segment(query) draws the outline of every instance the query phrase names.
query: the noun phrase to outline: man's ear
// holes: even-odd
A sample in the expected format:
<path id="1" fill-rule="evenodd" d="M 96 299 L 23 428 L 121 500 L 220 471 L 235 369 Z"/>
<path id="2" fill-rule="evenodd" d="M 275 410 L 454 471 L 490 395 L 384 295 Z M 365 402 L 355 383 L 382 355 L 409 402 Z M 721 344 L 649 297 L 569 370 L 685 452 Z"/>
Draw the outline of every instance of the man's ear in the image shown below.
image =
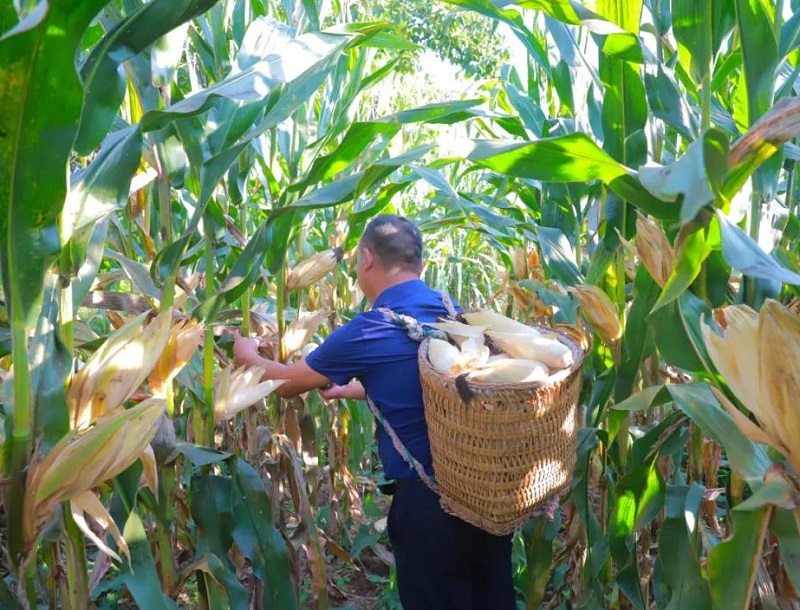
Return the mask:
<path id="1" fill-rule="evenodd" d="M 372 268 L 376 260 L 373 252 L 369 248 L 363 247 L 361 250 L 361 254 L 363 262 L 363 268 L 366 270 Z"/>

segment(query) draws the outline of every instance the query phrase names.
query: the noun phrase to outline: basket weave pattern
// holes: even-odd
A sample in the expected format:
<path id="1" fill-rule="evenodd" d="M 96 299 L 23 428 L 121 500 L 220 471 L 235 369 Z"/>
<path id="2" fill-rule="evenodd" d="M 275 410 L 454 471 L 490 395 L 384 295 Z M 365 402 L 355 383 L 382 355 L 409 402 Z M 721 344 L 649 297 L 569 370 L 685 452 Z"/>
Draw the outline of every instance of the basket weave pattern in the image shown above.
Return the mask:
<path id="1" fill-rule="evenodd" d="M 574 365 L 550 383 L 499 384 L 469 383 L 475 396 L 466 404 L 456 389 L 455 378 L 435 371 L 427 357 L 429 340 L 423 341 L 418 352 L 425 410 L 435 474 L 444 510 L 488 532 L 499 535 L 510 533 L 527 521 L 536 507 L 546 499 L 562 492 L 569 487 L 576 458 L 577 437 L 581 423 L 578 401 L 582 376 L 583 351 L 567 335 L 558 332 L 560 340 L 573 350 Z"/>

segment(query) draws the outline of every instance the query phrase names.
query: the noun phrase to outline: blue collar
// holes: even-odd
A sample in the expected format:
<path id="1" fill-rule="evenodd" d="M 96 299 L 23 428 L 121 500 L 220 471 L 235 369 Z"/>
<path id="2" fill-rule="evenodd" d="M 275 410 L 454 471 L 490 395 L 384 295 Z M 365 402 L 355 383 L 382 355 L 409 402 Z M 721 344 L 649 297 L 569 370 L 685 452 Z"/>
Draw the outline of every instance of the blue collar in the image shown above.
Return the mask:
<path id="1" fill-rule="evenodd" d="M 404 301 L 419 291 L 421 287 L 428 287 L 421 279 L 413 279 L 387 288 L 379 294 L 372 306 L 373 310 L 382 307 L 389 307 L 395 303 Z"/>

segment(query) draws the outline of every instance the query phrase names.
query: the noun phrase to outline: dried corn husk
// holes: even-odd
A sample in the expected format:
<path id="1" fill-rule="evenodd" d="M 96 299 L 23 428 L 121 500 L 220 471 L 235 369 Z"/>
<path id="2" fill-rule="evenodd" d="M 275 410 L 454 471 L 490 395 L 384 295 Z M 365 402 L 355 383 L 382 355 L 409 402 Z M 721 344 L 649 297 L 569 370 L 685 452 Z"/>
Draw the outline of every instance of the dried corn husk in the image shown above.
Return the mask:
<path id="1" fill-rule="evenodd" d="M 622 328 L 617 310 L 610 298 L 601 290 L 597 287 L 592 285 L 582 285 L 571 290 L 577 297 L 585 317 L 603 341 L 610 345 L 614 345 L 622 337 Z"/>
<path id="2" fill-rule="evenodd" d="M 639 215 L 636 222 L 637 231 L 636 240 L 636 249 L 639 257 L 656 283 L 663 288 L 673 271 L 673 264 L 674 252 L 661 226 L 649 219 Z"/>
<path id="3" fill-rule="evenodd" d="M 153 369 L 148 376 L 148 380 L 152 393 L 163 396 L 168 385 L 192 357 L 201 343 L 203 336 L 203 325 L 198 321 L 188 318 L 172 326 L 166 346 Z"/>
<path id="4" fill-rule="evenodd" d="M 535 360 L 503 357 L 484 364 L 470 371 L 467 376 L 468 381 L 483 383 L 526 383 L 545 380 L 550 376 L 550 370 L 543 362 Z"/>
<path id="5" fill-rule="evenodd" d="M 517 279 L 523 280 L 528 278 L 527 254 L 524 248 L 520 247 L 514 247 L 511 251 L 511 255 L 512 269 Z"/>
<path id="6" fill-rule="evenodd" d="M 758 424 L 753 423 L 728 400 L 723 393 L 715 389 L 715 393 L 744 435 L 757 442 L 770 445 L 784 454 L 796 472 L 800 472 L 800 410 L 796 398 L 800 390 L 800 319 L 777 301 L 768 299 L 758 313 L 743 305 L 726 307 L 715 314 L 723 323 L 723 336 L 716 335 L 707 325 L 703 324 L 702 331 L 710 357 L 730 388 L 757 420 Z"/>
<path id="7" fill-rule="evenodd" d="M 243 367 L 234 370 L 230 364 L 216 376 L 214 384 L 214 412 L 216 421 L 231 419 L 240 411 L 251 406 L 264 398 L 285 382 L 285 380 L 272 380 L 260 381 L 265 371 L 260 367 Z"/>
<path id="8" fill-rule="evenodd" d="M 159 314 L 145 329 L 141 326 L 147 314 L 143 314 L 129 321 L 112 334 L 73 377 L 67 395 L 72 429 L 84 429 L 100 417 L 122 405 L 136 390 L 146 378 L 157 362 L 169 340 L 173 310 L 169 309 Z"/>
<path id="9" fill-rule="evenodd" d="M 487 331 L 487 335 L 509 356 L 516 358 L 541 361 L 552 369 L 559 370 L 569 367 L 573 364 L 573 357 L 572 352 L 568 346 L 553 338 L 542 336 L 533 336 L 528 333 L 518 333 Z"/>
<path id="10" fill-rule="evenodd" d="M 117 409 L 99 418 L 89 430 L 72 432 L 63 438 L 43 457 L 35 456 L 28 469 L 23 507 L 23 536 L 28 549 L 34 544 L 41 526 L 47 519 L 57 504 L 80 496 L 101 483 L 119 474 L 142 455 L 156 431 L 156 425 L 166 406 L 165 398 L 153 397 L 129 409 Z"/>
<path id="11" fill-rule="evenodd" d="M 335 268 L 337 263 L 342 260 L 343 254 L 342 249 L 337 247 L 316 254 L 302 261 L 289 271 L 286 280 L 286 286 L 287 290 L 295 290 L 304 288 L 322 279 Z"/>

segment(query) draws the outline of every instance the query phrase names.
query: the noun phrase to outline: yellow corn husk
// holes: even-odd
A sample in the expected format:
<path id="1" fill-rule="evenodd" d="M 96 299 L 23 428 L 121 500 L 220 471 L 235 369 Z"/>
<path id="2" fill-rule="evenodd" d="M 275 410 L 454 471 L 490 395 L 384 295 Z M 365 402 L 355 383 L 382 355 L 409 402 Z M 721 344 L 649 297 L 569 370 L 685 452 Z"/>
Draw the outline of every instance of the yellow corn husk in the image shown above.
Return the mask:
<path id="1" fill-rule="evenodd" d="M 470 371 L 467 376 L 468 381 L 483 383 L 525 383 L 546 380 L 550 374 L 550 370 L 542 361 L 505 357 L 488 362 Z"/>
<path id="2" fill-rule="evenodd" d="M 461 357 L 461 352 L 457 347 L 444 340 L 434 338 L 430 340 L 428 351 L 428 358 L 434 368 L 441 373 L 449 374 L 452 367 L 456 366 Z"/>
<path id="3" fill-rule="evenodd" d="M 109 513 L 94 493 L 89 490 L 70 499 L 70 507 L 72 516 L 76 524 L 86 537 L 93 541 L 99 549 L 121 563 L 121 557 L 109 547 L 105 543 L 92 529 L 87 522 L 85 516 L 89 515 L 92 519 L 102 530 L 110 533 L 123 553 L 129 557 L 129 549 L 127 543 Z"/>
<path id="4" fill-rule="evenodd" d="M 35 541 L 40 528 L 57 504 L 74 498 L 119 474 L 140 457 L 149 444 L 156 430 L 156 425 L 166 406 L 166 401 L 160 397 L 153 397 L 129 409 L 118 409 L 98 419 L 90 429 L 83 431 L 74 431 L 65 436 L 44 457 L 35 456 L 28 469 L 24 501 L 23 536 L 29 548 Z"/>
<path id="5" fill-rule="evenodd" d="M 166 346 L 148 377 L 150 388 L 154 394 L 163 395 L 168 385 L 192 357 L 203 339 L 203 325 L 198 321 L 188 318 L 172 326 Z"/>
<path id="6" fill-rule="evenodd" d="M 708 352 L 715 366 L 733 392 L 758 421 L 757 425 L 746 417 L 719 391 L 715 392 L 723 405 L 732 416 L 743 434 L 757 442 L 771 445 L 784 454 L 796 472 L 800 472 L 800 409 L 796 400 L 800 387 L 800 319 L 777 301 L 768 299 L 758 313 L 745 306 L 730 306 L 716 313 L 724 323 L 722 336 L 716 335 L 704 323 L 702 330 Z"/>
<path id="7" fill-rule="evenodd" d="M 577 297 L 584 315 L 595 331 L 606 344 L 613 345 L 622 337 L 622 328 L 617 310 L 610 298 L 601 290 L 597 287 L 592 285 L 582 285 L 571 290 Z"/>
<path id="8" fill-rule="evenodd" d="M 483 327 L 488 331 L 527 333 L 536 336 L 542 335 L 533 328 L 515 320 L 488 310 L 483 310 L 475 312 L 465 313 L 463 315 L 470 325 Z"/>
<path id="9" fill-rule="evenodd" d="M 556 338 L 541 336 L 532 336 L 526 333 L 514 333 L 487 331 L 487 335 L 493 340 L 498 347 L 511 357 L 530 360 L 537 360 L 542 362 L 552 369 L 557 370 L 565 369 L 573 364 L 573 357 L 571 349 Z"/>
<path id="10" fill-rule="evenodd" d="M 639 216 L 636 222 L 637 229 L 636 242 L 636 249 L 639 257 L 656 283 L 663 288 L 672 273 L 674 265 L 674 252 L 661 226 L 649 219 Z"/>
<path id="11" fill-rule="evenodd" d="M 554 330 L 558 330 L 564 333 L 577 343 L 585 354 L 588 352 L 591 346 L 591 337 L 584 330 L 577 326 L 565 323 L 557 323 L 553 325 Z"/>
<path id="12" fill-rule="evenodd" d="M 234 369 L 229 365 L 216 376 L 214 386 L 214 407 L 215 419 L 219 421 L 231 419 L 240 411 L 251 406 L 264 398 L 285 382 L 285 380 L 272 380 L 260 381 L 264 373 L 263 368 L 257 366 Z"/>
<path id="13" fill-rule="evenodd" d="M 156 364 L 169 339 L 172 314 L 172 309 L 160 313 L 145 329 L 140 328 L 146 313 L 131 320 L 114 332 L 73 377 L 67 395 L 71 427 L 75 429 L 85 429 L 100 417 L 122 405 L 138 388 Z"/>
<path id="14" fill-rule="evenodd" d="M 333 248 L 328 250 L 318 253 L 302 261 L 289 271 L 287 276 L 286 285 L 287 290 L 297 290 L 308 286 L 322 279 L 329 273 L 335 269 L 337 263 L 343 259 L 343 252 L 341 248 Z"/>
<path id="15" fill-rule="evenodd" d="M 291 323 L 286 329 L 284 335 L 284 345 L 286 358 L 301 350 L 308 343 L 319 328 L 326 320 L 330 314 L 330 311 L 321 310 L 313 312 L 307 313 Z"/>
<path id="16" fill-rule="evenodd" d="M 511 251 L 510 256 L 512 264 L 512 270 L 517 279 L 523 280 L 528 278 L 528 274 L 527 255 L 525 249 L 521 247 L 514 247 Z"/>

